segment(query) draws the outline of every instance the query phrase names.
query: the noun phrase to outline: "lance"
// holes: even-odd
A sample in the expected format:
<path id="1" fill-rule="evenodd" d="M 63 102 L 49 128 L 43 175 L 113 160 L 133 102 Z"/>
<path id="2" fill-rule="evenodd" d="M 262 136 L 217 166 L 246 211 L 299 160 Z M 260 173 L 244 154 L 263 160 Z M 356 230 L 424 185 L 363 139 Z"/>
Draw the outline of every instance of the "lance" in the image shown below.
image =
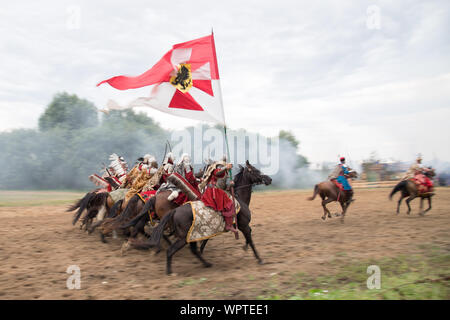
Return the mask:
<path id="1" fill-rule="evenodd" d="M 167 153 L 167 144 L 166 142 L 164 155 L 162 159 L 162 165 L 164 163 L 165 157 Z"/>
<path id="2" fill-rule="evenodd" d="M 234 186 L 231 186 L 230 189 L 231 194 L 232 198 L 233 206 L 233 214 L 235 222 L 236 228 L 237 230 L 238 226 L 237 215 L 236 211 L 235 200 L 234 190 Z M 227 129 L 225 124 L 224 126 L 224 133 L 226 145 L 227 153 L 227 160 L 228 158 L 231 164 L 231 162 L 230 153 L 227 136 Z M 231 183 L 233 180 L 232 174 L 232 170 L 230 168 L 229 171 L 229 178 Z M 235 233 L 235 237 L 237 241 L 239 238 L 239 234 L 237 233 Z"/>
<path id="3" fill-rule="evenodd" d="M 106 165 L 102 162 L 103 165 L 105 170 L 110 177 L 112 177 L 112 176 L 108 169 Z"/>

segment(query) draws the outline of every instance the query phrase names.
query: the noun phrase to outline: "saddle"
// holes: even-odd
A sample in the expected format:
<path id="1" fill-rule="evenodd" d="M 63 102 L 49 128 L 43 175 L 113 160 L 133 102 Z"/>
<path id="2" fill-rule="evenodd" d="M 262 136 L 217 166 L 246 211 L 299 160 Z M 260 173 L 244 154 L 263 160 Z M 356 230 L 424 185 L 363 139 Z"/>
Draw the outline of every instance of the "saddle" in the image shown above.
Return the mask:
<path id="1" fill-rule="evenodd" d="M 147 201 L 156 194 L 156 190 L 151 190 L 149 191 L 145 191 L 141 192 L 138 194 L 141 199 L 144 203 Z"/>

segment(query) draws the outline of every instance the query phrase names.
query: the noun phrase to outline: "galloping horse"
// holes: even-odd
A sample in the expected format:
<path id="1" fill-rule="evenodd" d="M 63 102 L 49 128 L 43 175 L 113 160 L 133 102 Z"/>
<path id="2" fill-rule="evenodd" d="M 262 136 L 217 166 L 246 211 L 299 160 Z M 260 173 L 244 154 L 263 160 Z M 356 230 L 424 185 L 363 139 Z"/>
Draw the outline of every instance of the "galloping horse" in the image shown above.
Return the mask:
<path id="1" fill-rule="evenodd" d="M 391 200 L 393 196 L 396 192 L 401 191 L 401 196 L 398 201 L 397 209 L 396 214 L 399 214 L 400 206 L 401 202 L 404 198 L 408 197 L 405 202 L 406 202 L 408 209 L 407 214 L 410 215 L 411 208 L 409 202 L 416 198 L 416 197 L 420 197 L 420 210 L 419 214 L 423 215 L 430 210 L 432 206 L 431 203 L 431 199 L 434 194 L 430 192 L 424 193 L 420 193 L 415 183 L 409 179 L 405 180 L 399 182 L 393 189 L 389 196 Z M 424 174 L 431 179 L 435 176 L 435 169 L 431 169 Z M 429 207 L 423 212 L 423 200 L 428 198 Z"/>
<path id="2" fill-rule="evenodd" d="M 347 210 L 352 201 L 350 196 L 345 191 L 341 191 L 337 185 L 331 181 L 325 181 L 315 185 L 314 190 L 313 196 L 307 199 L 313 201 L 318 193 L 322 199 L 322 205 L 324 212 L 322 219 L 325 220 L 328 214 L 328 218 L 332 218 L 330 211 L 327 209 L 326 204 L 335 201 L 339 202 L 342 208 L 341 222 L 344 222 L 344 218 Z M 349 170 L 348 178 L 357 178 L 357 172 L 353 170 Z"/>
<path id="3" fill-rule="evenodd" d="M 270 185 L 272 181 L 270 177 L 261 173 L 260 170 L 251 165 L 247 159 L 245 167 L 239 165 L 240 169 L 239 173 L 236 174 L 234 178 L 235 187 L 234 188 L 236 197 L 248 206 L 250 203 L 252 190 L 253 186 L 261 184 Z M 116 227 L 121 229 L 128 228 L 133 226 L 135 230 L 143 230 L 146 223 L 150 220 L 148 212 L 155 212 L 159 219 L 161 219 L 169 212 L 179 206 L 173 202 L 167 200 L 167 197 L 170 193 L 170 191 L 165 191 L 160 193 L 159 193 L 154 197 L 148 200 L 141 212 L 131 221 L 122 225 L 116 225 Z M 202 253 L 208 240 L 203 240 L 200 251 Z M 247 242 L 243 249 L 247 249 L 248 245 Z M 129 245 L 126 245 L 122 248 L 125 250 Z M 167 241 L 167 237 L 163 239 Z"/>
<path id="4" fill-rule="evenodd" d="M 167 213 L 158 225 L 153 231 L 149 239 L 144 242 L 135 241 L 131 242 L 132 246 L 139 249 L 148 249 L 154 247 L 160 248 L 160 241 L 164 231 L 169 222 L 177 239 L 173 244 L 171 244 L 167 251 L 167 265 L 166 272 L 168 275 L 172 273 L 171 263 L 173 255 L 187 244 L 186 238 L 193 221 L 193 217 L 192 208 L 190 203 L 187 203 Z M 249 208 L 243 201 L 238 198 L 235 199 L 239 201 L 241 208 L 239 213 L 237 216 L 237 224 L 238 228 L 243 234 L 248 244 L 250 245 L 259 264 L 263 264 L 263 262 L 255 248 L 251 235 L 251 229 L 249 225 L 251 218 L 251 214 Z M 212 265 L 203 258 L 197 247 L 197 242 L 190 242 L 190 248 L 192 253 L 203 263 L 204 267 L 211 267 Z"/>
<path id="5" fill-rule="evenodd" d="M 239 166 L 240 170 L 238 174 L 236 174 L 233 180 L 235 184 L 234 190 L 236 198 L 237 198 L 243 202 L 249 207 L 250 204 L 253 186 L 263 184 L 267 186 L 272 183 L 272 179 L 268 176 L 261 173 L 260 170 L 251 165 L 247 159 L 245 167 Z M 208 239 L 203 240 L 200 248 L 200 253 L 202 254 L 207 243 Z M 244 250 L 248 250 L 248 242 L 244 246 Z"/>
<path id="6" fill-rule="evenodd" d="M 144 242 L 140 241 L 130 241 L 132 246 L 139 249 L 148 249 L 152 247 L 157 247 L 158 252 L 160 249 L 160 241 L 169 220 L 177 240 L 168 247 L 167 254 L 167 274 L 172 273 L 171 264 L 172 256 L 179 250 L 187 244 L 186 240 L 186 236 L 193 222 L 193 215 L 191 205 L 187 203 L 171 211 L 162 218 L 160 223 L 153 231 L 149 240 Z M 237 227 L 243 233 L 246 240 L 245 249 L 250 245 L 258 262 L 262 265 L 263 261 L 259 256 L 254 245 L 251 235 L 251 228 L 249 225 L 251 218 L 251 213 L 245 199 L 250 203 L 252 188 L 254 185 L 261 184 L 269 185 L 272 181 L 270 177 L 262 174 L 259 170 L 246 161 L 246 167 L 240 166 L 240 171 L 234 178 L 236 193 L 236 200 L 240 203 L 241 209 L 237 217 Z M 197 248 L 197 242 L 191 242 L 190 247 L 193 254 L 202 262 L 205 267 L 209 267 L 212 265 L 205 261 Z M 207 239 L 202 242 L 202 252 L 206 244 Z"/>

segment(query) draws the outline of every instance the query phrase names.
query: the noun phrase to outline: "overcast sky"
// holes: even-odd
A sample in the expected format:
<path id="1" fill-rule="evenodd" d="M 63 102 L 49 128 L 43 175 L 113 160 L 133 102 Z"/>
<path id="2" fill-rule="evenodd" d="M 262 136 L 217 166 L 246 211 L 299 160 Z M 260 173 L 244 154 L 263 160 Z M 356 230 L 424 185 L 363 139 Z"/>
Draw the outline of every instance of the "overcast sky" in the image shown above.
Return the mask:
<path id="1" fill-rule="evenodd" d="M 37 119 L 56 92 L 65 91 L 93 101 L 100 108 L 111 98 L 124 103 L 148 94 L 149 88 L 134 90 L 118 91 L 105 84 L 97 89 L 96 83 L 115 75 L 137 75 L 147 70 L 169 50 L 173 44 L 208 35 L 214 29 L 227 123 L 230 128 L 243 128 L 266 135 L 276 135 L 280 129 L 292 130 L 301 143 L 299 151 L 313 162 L 335 161 L 339 154 L 355 160 L 367 158 L 373 150 L 385 159 L 412 160 L 419 151 L 427 159 L 450 160 L 450 1 L 183 1 L 73 1 L 12 1 L 3 3 L 0 12 L 1 57 L 0 62 L 0 131 L 23 127 L 30 128 L 37 127 Z M 197 123 L 147 109 L 148 114 L 153 117 L 165 128 L 179 128 Z"/>

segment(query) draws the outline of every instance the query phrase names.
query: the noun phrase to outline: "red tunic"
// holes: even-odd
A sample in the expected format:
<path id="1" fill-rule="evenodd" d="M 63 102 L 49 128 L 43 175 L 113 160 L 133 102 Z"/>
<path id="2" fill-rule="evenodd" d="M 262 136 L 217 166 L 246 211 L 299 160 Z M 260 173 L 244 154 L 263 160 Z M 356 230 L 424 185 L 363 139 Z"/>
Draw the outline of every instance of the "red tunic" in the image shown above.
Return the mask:
<path id="1" fill-rule="evenodd" d="M 226 170 L 221 173 L 218 172 L 223 170 L 221 169 L 214 170 L 206 187 L 205 191 L 202 195 L 201 199 L 205 205 L 217 211 L 229 211 L 232 207 L 233 203 L 224 190 L 221 189 L 216 186 L 217 180 L 226 176 Z"/>
<path id="2" fill-rule="evenodd" d="M 194 188 L 198 190 L 198 183 L 194 175 L 194 173 L 192 169 L 190 172 L 186 172 L 186 169 L 185 171 L 185 178 Z"/>

